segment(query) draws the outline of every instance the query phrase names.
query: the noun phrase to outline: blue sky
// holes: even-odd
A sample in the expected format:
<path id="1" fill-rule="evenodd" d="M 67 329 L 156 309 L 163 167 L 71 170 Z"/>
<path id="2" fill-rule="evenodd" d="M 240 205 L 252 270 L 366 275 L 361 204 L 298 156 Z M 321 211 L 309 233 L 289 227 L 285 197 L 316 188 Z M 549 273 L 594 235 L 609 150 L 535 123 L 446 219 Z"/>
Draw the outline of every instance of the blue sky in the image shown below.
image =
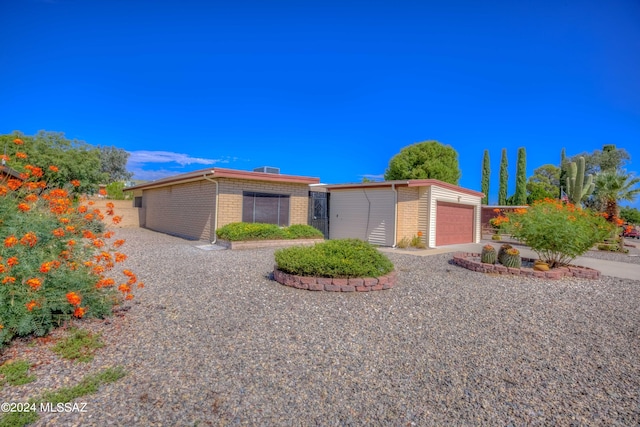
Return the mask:
<path id="1" fill-rule="evenodd" d="M 266 165 L 281 168 L 281 173 L 319 177 L 324 184 L 354 182 L 382 176 L 390 158 L 406 145 L 425 140 L 437 140 L 458 150 L 463 187 L 479 190 L 483 150 L 489 149 L 492 163 L 491 202 L 496 202 L 501 149 L 506 148 L 509 156 L 509 194 L 513 194 L 517 149 L 526 146 L 528 175 L 544 163 L 558 164 L 562 146 L 569 155 L 592 151 L 612 142 L 632 155 L 627 170 L 640 172 L 640 4 L 637 0 L 497 1 L 268 1 L 2 0 L 0 4 L 0 133 L 56 131 L 94 145 L 113 145 L 131 152 L 129 168 L 141 179 L 151 179 L 213 166 L 247 170 Z"/>

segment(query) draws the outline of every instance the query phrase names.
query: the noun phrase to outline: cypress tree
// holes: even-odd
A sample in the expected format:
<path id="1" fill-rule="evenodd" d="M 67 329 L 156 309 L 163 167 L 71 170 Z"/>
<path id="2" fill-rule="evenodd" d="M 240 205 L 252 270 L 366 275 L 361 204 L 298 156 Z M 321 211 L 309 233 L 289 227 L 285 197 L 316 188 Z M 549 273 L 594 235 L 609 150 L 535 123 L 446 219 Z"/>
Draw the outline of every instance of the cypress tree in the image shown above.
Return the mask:
<path id="1" fill-rule="evenodd" d="M 487 205 L 489 204 L 490 175 L 490 164 L 489 151 L 485 149 L 483 160 L 482 170 L 481 191 L 485 194 L 482 200 L 482 204 Z"/>
<path id="2" fill-rule="evenodd" d="M 527 201 L 526 178 L 526 152 L 524 147 L 520 147 L 518 151 L 517 163 L 516 178 L 516 186 L 514 198 L 514 205 L 520 206 L 521 205 L 525 205 Z"/>
<path id="3" fill-rule="evenodd" d="M 507 196 L 508 174 L 508 165 L 506 149 L 502 149 L 502 154 L 500 166 L 499 186 L 498 199 L 498 205 L 503 206 L 507 204 Z"/>
<path id="4" fill-rule="evenodd" d="M 567 175 L 568 162 L 566 156 L 565 148 L 562 148 L 561 152 L 560 173 L 559 184 L 560 182 L 560 193 L 557 197 L 561 200 L 563 191 L 569 191 L 565 186 Z"/>

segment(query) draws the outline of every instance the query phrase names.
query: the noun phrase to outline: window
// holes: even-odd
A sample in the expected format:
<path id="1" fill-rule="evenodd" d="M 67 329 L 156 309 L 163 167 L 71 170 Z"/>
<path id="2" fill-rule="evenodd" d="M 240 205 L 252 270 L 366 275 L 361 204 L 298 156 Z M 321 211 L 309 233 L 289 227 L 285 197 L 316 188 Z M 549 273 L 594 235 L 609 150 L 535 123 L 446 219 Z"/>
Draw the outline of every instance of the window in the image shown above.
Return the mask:
<path id="1" fill-rule="evenodd" d="M 134 198 L 134 207 L 137 208 L 142 208 L 142 198 L 141 196 L 137 196 L 135 197 Z"/>
<path id="2" fill-rule="evenodd" d="M 265 193 L 249 192 L 243 192 L 243 206 L 242 221 L 252 223 L 266 223 L 275 224 L 279 226 L 289 226 L 289 208 L 290 196 L 286 195 Z"/>

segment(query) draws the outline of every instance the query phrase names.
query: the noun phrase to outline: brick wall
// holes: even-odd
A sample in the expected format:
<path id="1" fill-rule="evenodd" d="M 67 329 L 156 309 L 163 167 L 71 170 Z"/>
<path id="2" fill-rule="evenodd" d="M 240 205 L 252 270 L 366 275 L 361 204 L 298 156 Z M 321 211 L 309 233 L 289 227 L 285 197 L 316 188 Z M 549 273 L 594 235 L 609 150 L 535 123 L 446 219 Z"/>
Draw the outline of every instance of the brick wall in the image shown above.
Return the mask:
<path id="1" fill-rule="evenodd" d="M 308 218 L 308 198 L 309 186 L 306 184 L 299 184 L 259 181 L 219 178 L 220 185 L 219 202 L 218 228 L 223 226 L 229 223 L 242 221 L 242 199 L 243 191 L 247 191 L 280 194 L 286 195 L 290 195 L 290 211 L 289 215 L 290 225 L 297 224 L 307 224 Z"/>
<path id="2" fill-rule="evenodd" d="M 397 187 L 398 194 L 397 215 L 397 240 L 400 241 L 405 237 L 410 239 L 418 235 L 419 227 L 419 187 Z"/>
<path id="3" fill-rule="evenodd" d="M 215 212 L 215 184 L 205 180 L 192 182 L 152 189 L 144 190 L 143 195 L 143 208 L 145 212 L 145 226 L 150 229 L 187 238 L 203 240 L 213 240 L 213 216 Z"/>

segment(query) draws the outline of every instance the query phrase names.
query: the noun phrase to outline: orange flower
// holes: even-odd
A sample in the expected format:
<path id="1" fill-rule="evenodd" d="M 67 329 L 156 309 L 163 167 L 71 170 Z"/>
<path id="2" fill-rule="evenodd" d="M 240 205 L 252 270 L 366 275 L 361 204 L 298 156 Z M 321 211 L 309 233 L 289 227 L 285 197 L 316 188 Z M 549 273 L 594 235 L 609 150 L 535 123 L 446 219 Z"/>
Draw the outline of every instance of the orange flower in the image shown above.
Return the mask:
<path id="1" fill-rule="evenodd" d="M 137 286 L 139 288 L 144 288 L 144 286 L 145 286 L 143 282 L 139 282 Z"/>
<path id="2" fill-rule="evenodd" d="M 115 262 L 118 263 L 123 262 L 127 259 L 127 255 L 117 252 L 113 255 L 115 255 Z"/>
<path id="3" fill-rule="evenodd" d="M 121 246 L 125 243 L 125 239 L 117 239 L 113 244 L 114 247 L 116 248 Z"/>
<path id="4" fill-rule="evenodd" d="M 68 241 L 67 244 L 69 246 L 74 246 L 76 243 L 76 241 L 72 239 Z"/>
<path id="5" fill-rule="evenodd" d="M 102 196 L 106 196 L 107 194 L 106 190 L 104 189 L 100 189 L 99 191 L 99 195 Z"/>
<path id="6" fill-rule="evenodd" d="M 24 200 L 27 202 L 34 202 L 38 200 L 38 196 L 34 194 L 28 194 L 25 198 Z"/>
<path id="7" fill-rule="evenodd" d="M 12 235 L 5 238 L 4 242 L 4 246 L 7 247 L 11 247 L 18 243 L 18 239 L 14 236 Z"/>
<path id="8" fill-rule="evenodd" d="M 62 189 L 54 189 L 49 192 L 49 195 L 50 193 L 51 197 L 58 198 L 64 198 L 68 197 L 68 193 L 66 190 Z"/>
<path id="9" fill-rule="evenodd" d="M 0 264 L 0 273 L 3 273 L 7 271 L 7 269 L 4 264 Z"/>
<path id="10" fill-rule="evenodd" d="M 65 233 L 65 231 L 61 228 L 56 228 L 58 229 L 54 229 L 52 233 L 55 237 L 64 237 Z"/>
<path id="11" fill-rule="evenodd" d="M 60 223 L 64 224 L 68 224 L 70 221 L 70 219 L 68 218 L 61 218 L 59 219 Z"/>
<path id="12" fill-rule="evenodd" d="M 76 230 L 75 231 L 75 226 L 67 226 L 66 225 L 65 230 L 70 233 L 74 233 Z"/>
<path id="13" fill-rule="evenodd" d="M 101 278 L 96 284 L 96 288 L 100 288 L 113 286 L 115 283 L 114 279 L 110 278 Z"/>
<path id="14" fill-rule="evenodd" d="M 129 277 L 131 277 L 135 276 L 135 274 L 129 270 L 128 269 L 124 269 L 126 270 L 123 270 L 123 274 Z"/>
<path id="15" fill-rule="evenodd" d="M 26 246 L 33 247 L 35 246 L 38 240 L 36 235 L 32 232 L 28 232 L 20 239 L 20 243 Z"/>
<path id="16" fill-rule="evenodd" d="M 52 265 L 51 262 L 46 262 L 42 264 L 41 263 L 40 269 L 39 269 L 41 273 L 48 273 L 51 269 Z"/>
<path id="17" fill-rule="evenodd" d="M 19 264 L 19 262 L 18 258 L 14 256 L 7 259 L 7 264 L 12 267 Z"/>
<path id="18" fill-rule="evenodd" d="M 8 191 L 7 187 L 3 186 L 5 185 L 0 185 L 0 196 L 4 196 L 6 195 Z"/>
<path id="19" fill-rule="evenodd" d="M 14 144 L 18 145 L 22 145 L 24 144 L 23 140 L 20 139 L 20 138 L 16 138 L 13 140 Z"/>
<path id="20" fill-rule="evenodd" d="M 22 181 L 18 179 L 9 179 L 7 183 L 7 184 L 10 189 L 15 191 L 16 190 L 22 185 Z"/>
<path id="21" fill-rule="evenodd" d="M 26 284 L 32 288 L 33 290 L 37 290 L 41 287 L 42 283 L 40 279 L 38 278 L 31 278 L 26 281 Z"/>
<path id="22" fill-rule="evenodd" d="M 84 216 L 84 219 L 88 221 L 92 221 L 94 219 L 94 215 L 90 213 Z"/>
<path id="23" fill-rule="evenodd" d="M 54 166 L 55 165 L 50 165 L 48 168 L 49 170 L 53 172 L 57 172 L 59 171 L 58 167 Z"/>
<path id="24" fill-rule="evenodd" d="M 134 299 L 134 295 L 132 294 L 127 294 L 125 298 L 125 300 L 130 300 Z"/>
<path id="25" fill-rule="evenodd" d="M 115 233 L 112 231 L 108 231 L 104 233 L 103 232 L 103 237 L 107 239 L 112 238 Z"/>
<path id="26" fill-rule="evenodd" d="M 90 206 L 92 206 L 96 203 L 93 201 L 89 201 L 88 204 Z"/>
<path id="27" fill-rule="evenodd" d="M 28 155 L 26 153 L 22 152 L 16 152 L 15 156 L 17 157 L 15 158 L 26 159 L 28 158 Z"/>
<path id="28" fill-rule="evenodd" d="M 74 292 L 70 292 L 66 294 L 66 298 L 71 305 L 78 306 L 81 304 L 81 297 L 77 294 Z"/>
<path id="29" fill-rule="evenodd" d="M 119 224 L 121 222 L 122 218 L 119 216 L 114 216 L 112 219 L 113 223 L 115 224 Z"/>
<path id="30" fill-rule="evenodd" d="M 87 212 L 87 206 L 82 205 L 77 208 L 77 211 L 82 214 Z"/>
<path id="31" fill-rule="evenodd" d="M 30 206 L 24 203 L 20 203 L 18 206 L 18 209 L 24 212 L 26 212 L 30 210 L 31 209 Z"/>
<path id="32" fill-rule="evenodd" d="M 15 283 L 16 279 L 16 278 L 11 276 L 7 276 L 3 278 L 2 283 L 5 284 L 11 283 Z"/>
<path id="33" fill-rule="evenodd" d="M 106 207 L 109 209 L 113 209 L 115 206 L 113 202 L 108 202 L 107 204 L 106 202 Z"/>
<path id="34" fill-rule="evenodd" d="M 122 283 L 124 284 L 119 285 L 118 290 L 124 293 L 130 293 L 131 291 L 130 285 Z"/>
<path id="35" fill-rule="evenodd" d="M 34 301 L 36 300 L 32 300 L 26 304 L 25 305 L 28 311 L 32 311 L 33 309 L 34 308 L 38 306 L 38 304 Z"/>
<path id="36" fill-rule="evenodd" d="M 94 247 L 99 248 L 103 247 L 105 244 L 105 242 L 99 239 L 94 239 L 92 243 Z"/>
<path id="37" fill-rule="evenodd" d="M 85 308 L 79 307 L 77 307 L 74 311 L 73 315 L 78 318 L 82 318 L 85 314 L 86 312 Z"/>
<path id="38" fill-rule="evenodd" d="M 79 187 L 81 184 L 82 183 L 78 180 L 76 179 L 69 182 L 75 187 Z"/>
<path id="39" fill-rule="evenodd" d="M 82 234 L 84 238 L 91 239 L 95 239 L 96 237 L 94 233 L 93 233 L 89 230 L 83 230 Z"/>

